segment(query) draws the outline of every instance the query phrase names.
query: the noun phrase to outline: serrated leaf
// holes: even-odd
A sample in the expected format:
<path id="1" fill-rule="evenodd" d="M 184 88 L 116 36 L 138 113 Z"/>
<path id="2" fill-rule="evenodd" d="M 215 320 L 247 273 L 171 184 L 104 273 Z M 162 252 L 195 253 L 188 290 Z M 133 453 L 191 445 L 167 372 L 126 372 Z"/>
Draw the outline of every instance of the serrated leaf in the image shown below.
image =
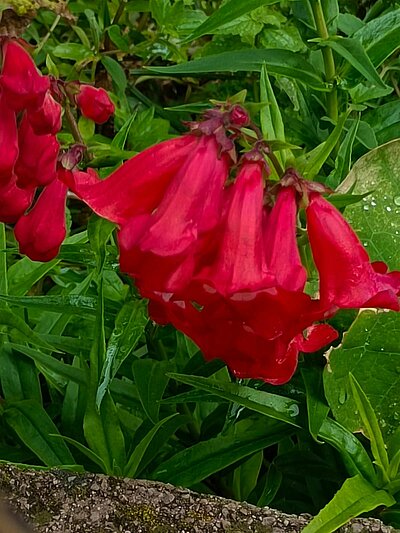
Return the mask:
<path id="1" fill-rule="evenodd" d="M 396 140 L 375 149 L 358 160 L 353 167 L 351 172 L 341 185 L 337 192 L 347 192 L 351 189 L 354 194 L 363 194 L 370 191 L 374 192 L 361 202 L 350 206 L 346 208 L 345 215 L 359 236 L 367 250 L 372 261 L 383 261 L 387 263 L 390 269 L 398 269 L 400 261 L 400 140 Z"/>
<path id="2" fill-rule="evenodd" d="M 303 530 L 303 533 L 330 533 L 345 524 L 351 519 L 358 516 L 363 513 L 370 511 L 381 505 L 390 506 L 396 503 L 395 499 L 385 491 L 377 489 L 360 476 L 356 476 L 346 480 L 340 490 L 336 493 L 334 497 Z"/>
<path id="3" fill-rule="evenodd" d="M 351 372 L 360 384 L 370 403 L 376 415 L 383 433 L 385 437 L 393 433 L 398 426 L 400 402 L 398 392 L 400 388 L 400 316 L 393 312 L 376 312 L 367 310 L 360 313 L 345 336 L 341 345 L 331 350 L 327 367 L 324 372 L 324 383 L 326 398 L 337 421 L 351 431 L 356 431 L 360 429 L 360 421 L 357 406 L 352 398 L 349 377 Z"/>

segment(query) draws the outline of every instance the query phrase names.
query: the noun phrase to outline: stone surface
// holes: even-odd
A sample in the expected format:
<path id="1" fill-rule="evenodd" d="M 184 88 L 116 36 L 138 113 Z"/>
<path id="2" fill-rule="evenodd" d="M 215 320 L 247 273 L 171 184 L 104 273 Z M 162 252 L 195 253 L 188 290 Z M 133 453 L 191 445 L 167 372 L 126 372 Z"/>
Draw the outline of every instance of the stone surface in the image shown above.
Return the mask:
<path id="1" fill-rule="evenodd" d="M 60 470 L 23 470 L 7 465 L 0 465 L 0 490 L 13 508 L 35 525 L 35 531 L 42 533 L 107 533 L 111 532 L 132 533 L 243 533 L 247 532 L 256 533 L 296 533 L 302 531 L 310 517 L 287 515 L 269 508 L 260 508 L 214 496 L 198 494 L 191 491 L 156 482 L 108 477 L 94 474 L 81 474 Z M 339 531 L 362 533 L 366 532 L 387 533 L 395 531 L 376 520 L 363 520 L 354 521 Z M 29 532 L 21 524 L 6 526 L 6 512 L 0 509 L 0 533 L 22 533 Z"/>

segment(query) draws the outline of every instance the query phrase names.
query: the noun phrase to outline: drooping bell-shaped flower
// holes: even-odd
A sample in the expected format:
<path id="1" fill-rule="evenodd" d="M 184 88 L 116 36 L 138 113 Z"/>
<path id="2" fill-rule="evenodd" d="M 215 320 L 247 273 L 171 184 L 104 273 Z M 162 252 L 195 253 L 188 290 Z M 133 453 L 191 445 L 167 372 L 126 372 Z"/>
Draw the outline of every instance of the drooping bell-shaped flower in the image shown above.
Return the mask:
<path id="1" fill-rule="evenodd" d="M 62 109 L 60 104 L 54 100 L 49 91 L 47 91 L 42 106 L 36 109 L 29 109 L 27 115 L 30 124 L 36 135 L 43 135 L 50 134 L 54 135 L 60 131 L 62 122 L 61 119 L 61 111 Z"/>
<path id="2" fill-rule="evenodd" d="M 17 183 L 16 176 L 12 175 L 8 182 L 0 183 L 0 222 L 9 223 L 15 223 L 21 217 L 31 204 L 34 196 L 35 190 L 34 188 L 26 189 L 19 188 L 16 183 Z"/>
<path id="3" fill-rule="evenodd" d="M 16 111 L 20 111 L 26 108 L 41 106 L 46 93 L 50 85 L 48 76 L 42 76 L 36 67 L 34 62 L 28 52 L 17 42 L 13 40 L 8 40 L 4 42 L 2 50 L 3 56 L 3 65 L 0 77 L 0 87 L 5 98 L 9 106 Z"/>
<path id="4" fill-rule="evenodd" d="M 35 261 L 48 261 L 56 257 L 66 234 L 65 213 L 65 208 L 67 188 L 60 180 L 56 179 L 46 187 L 43 190 L 32 209 L 26 214 L 19 219 L 14 229 L 16 238 L 19 243 L 20 252 L 27 255 L 31 259 Z"/>
<path id="5" fill-rule="evenodd" d="M 102 88 L 97 88 L 89 85 L 81 84 L 79 88 L 79 92 L 76 96 L 76 102 L 82 113 L 85 117 L 90 119 L 99 124 L 106 122 L 115 111 L 115 107 L 109 97 L 107 92 Z"/>
<path id="6" fill-rule="evenodd" d="M 283 187 L 278 191 L 276 202 L 265 221 L 264 239 L 267 265 L 270 272 L 274 274 L 278 286 L 290 291 L 303 291 L 306 281 L 306 272 L 301 262 L 296 237 L 296 222 L 297 210 L 296 191 L 291 187 Z"/>
<path id="7" fill-rule="evenodd" d="M 132 217 L 145 213 L 151 213 L 159 204 L 172 178 L 179 170 L 188 156 L 192 153 L 199 141 L 199 137 L 192 135 L 184 135 L 153 146 L 140 153 L 127 161 L 108 177 L 102 181 L 93 174 L 89 175 L 76 171 L 66 174 L 63 178 L 70 189 L 99 215 L 109 220 L 122 225 L 128 222 Z"/>
<path id="8" fill-rule="evenodd" d="M 273 277 L 267 272 L 262 224 L 263 214 L 264 180 L 264 165 L 262 161 L 248 161 L 244 160 L 234 184 L 225 191 L 228 196 L 226 212 L 219 231 L 213 238 L 216 242 L 217 248 L 213 263 L 204 267 L 197 276 L 198 279 L 210 284 L 222 295 L 228 295 L 240 291 L 255 290 L 273 283 Z"/>
<path id="9" fill-rule="evenodd" d="M 194 264 L 189 265 L 196 252 L 196 246 L 203 236 L 214 229 L 219 223 L 224 185 L 228 175 L 229 159 L 225 153 L 219 155 L 219 145 L 213 136 L 202 136 L 199 140 L 194 149 L 171 181 L 158 207 L 153 213 L 140 215 L 137 221 L 133 218 L 126 227 L 122 228 L 119 236 L 121 268 L 139 280 L 139 286 L 153 291 L 168 292 L 181 289 L 187 280 L 188 274 L 193 272 Z M 185 272 L 180 272 L 179 276 L 174 274 L 185 262 Z M 140 232 L 135 227 L 135 223 L 140 224 Z"/>
<path id="10" fill-rule="evenodd" d="M 400 272 L 386 273 L 386 265 L 379 263 L 371 263 L 368 255 L 354 231 L 339 211 L 319 194 L 312 192 L 309 196 L 309 204 L 306 210 L 308 235 L 315 263 L 319 273 L 320 287 L 320 298 L 322 302 L 340 308 L 380 307 L 399 311 L 400 277 Z"/>
<path id="11" fill-rule="evenodd" d="M 24 115 L 18 130 L 19 151 L 19 155 L 15 165 L 15 170 L 18 180 L 19 187 L 34 187 L 47 185 L 56 178 L 56 167 L 59 150 L 59 144 L 56 137 L 50 134 L 46 135 L 37 135 L 34 131 L 28 119 L 27 115 Z"/>
<path id="12" fill-rule="evenodd" d="M 0 95 L 0 184 L 5 183 L 9 183 L 18 154 L 18 135 L 15 111 L 8 105 L 6 98 L 2 95 Z"/>

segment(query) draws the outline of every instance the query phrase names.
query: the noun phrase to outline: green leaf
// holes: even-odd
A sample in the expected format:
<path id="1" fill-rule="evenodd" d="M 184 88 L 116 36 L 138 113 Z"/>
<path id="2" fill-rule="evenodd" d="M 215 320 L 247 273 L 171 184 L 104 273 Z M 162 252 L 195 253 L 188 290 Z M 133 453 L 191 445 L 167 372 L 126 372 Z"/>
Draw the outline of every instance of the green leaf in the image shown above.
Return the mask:
<path id="1" fill-rule="evenodd" d="M 64 442 L 56 442 L 50 436 L 50 434 L 59 434 L 58 429 L 43 408 L 41 404 L 33 400 L 24 400 L 7 404 L 4 414 L 6 423 L 13 429 L 28 448 L 33 451 L 46 466 L 72 465 L 76 462 Z"/>
<path id="2" fill-rule="evenodd" d="M 372 20 L 354 33 L 353 37 L 359 41 L 365 50 L 374 66 L 377 67 L 383 63 L 386 59 L 400 47 L 400 42 L 398 38 L 400 30 L 400 9 L 394 9 L 394 10 Z"/>
<path id="3" fill-rule="evenodd" d="M 18 331 L 19 336 L 22 336 L 23 339 L 32 344 L 53 351 L 58 351 L 45 341 L 30 328 L 25 322 L 25 321 L 10 311 L 4 309 L 0 309 L 0 325 L 4 325 L 8 327 Z"/>
<path id="4" fill-rule="evenodd" d="M 382 434 L 376 415 L 368 399 L 360 385 L 351 372 L 349 376 L 352 395 L 362 422 L 363 428 L 367 437 L 371 443 L 371 450 L 376 463 L 381 469 L 384 475 L 388 473 L 389 467 L 389 460 Z"/>
<path id="5" fill-rule="evenodd" d="M 161 400 L 169 380 L 169 375 L 166 373 L 171 369 L 171 365 L 169 361 L 159 361 L 151 359 L 140 359 L 133 362 L 132 368 L 135 381 L 143 408 L 149 418 L 153 423 L 157 423 L 159 414 Z"/>
<path id="6" fill-rule="evenodd" d="M 333 498 L 303 530 L 303 533 L 330 533 L 336 530 L 353 518 L 358 516 L 363 513 L 370 511 L 381 505 L 389 507 L 395 503 L 395 499 L 386 492 L 382 490 L 378 490 L 372 485 L 360 476 L 358 475 L 346 480 L 341 488 Z"/>
<path id="7" fill-rule="evenodd" d="M 0 346 L 0 378 L 2 393 L 3 397 L 8 401 L 17 401 L 27 399 L 35 400 L 39 403 L 42 403 L 42 396 L 38 376 L 38 372 L 33 362 L 25 358 L 21 358 L 11 350 L 9 343 L 5 343 Z"/>
<path id="8" fill-rule="evenodd" d="M 337 187 L 349 173 L 351 167 L 353 146 L 357 133 L 360 121 L 360 116 L 358 119 L 353 121 L 343 141 L 340 146 L 335 159 L 335 168 L 325 181 L 325 185 L 333 189 Z"/>
<path id="9" fill-rule="evenodd" d="M 271 421 L 264 428 L 248 429 L 248 424 L 245 424 L 246 430 L 240 431 L 241 423 L 236 424 L 236 433 L 232 435 L 218 436 L 185 449 L 158 466 L 152 477 L 157 480 L 187 487 L 199 482 L 209 476 L 258 451 L 275 444 L 295 431 L 294 427 L 278 422 Z"/>
<path id="10" fill-rule="evenodd" d="M 330 352 L 327 366 L 324 372 L 324 383 L 326 397 L 335 418 L 344 426 L 352 432 L 360 429 L 360 419 L 357 406 L 352 397 L 349 375 L 351 372 L 359 383 L 368 399 L 376 415 L 383 433 L 386 437 L 393 433 L 398 426 L 398 414 L 400 379 L 400 346 L 399 342 L 400 330 L 400 316 L 393 312 L 376 312 L 367 310 L 360 313 L 345 336 L 341 345 Z"/>
<path id="11" fill-rule="evenodd" d="M 53 267 L 59 263 L 58 258 L 46 263 L 40 263 L 31 261 L 29 258 L 25 257 L 10 266 L 8 271 L 9 293 L 16 296 L 21 296 L 27 293 L 35 283 L 36 283 L 49 272 L 53 269 Z"/>
<path id="12" fill-rule="evenodd" d="M 324 421 L 326 418 L 330 409 L 324 400 L 322 374 L 319 369 L 309 368 L 302 368 L 301 373 L 305 385 L 307 402 L 308 426 L 311 436 L 319 443 L 318 434 Z"/>
<path id="13" fill-rule="evenodd" d="M 266 64 L 269 73 L 275 75 L 281 75 L 301 81 L 313 88 L 325 91 L 326 87 L 320 76 L 309 63 L 298 54 L 287 50 L 275 49 L 271 50 L 253 49 L 251 50 L 243 50 L 231 51 L 194 60 L 177 65 L 162 67 L 150 66 L 152 67 L 146 67 L 146 71 L 169 76 L 188 76 L 198 74 L 222 72 L 260 72 L 263 64 Z"/>
<path id="14" fill-rule="evenodd" d="M 257 502 L 257 507 L 265 507 L 270 505 L 274 499 L 281 485 L 283 476 L 281 472 L 277 468 L 273 462 L 269 466 L 266 476 L 264 485 L 260 496 Z"/>
<path id="15" fill-rule="evenodd" d="M 25 297 L 13 296 L 7 296 L 0 294 L 0 300 L 8 302 L 9 304 L 23 307 L 27 309 L 36 309 L 45 311 L 49 311 L 68 314 L 74 314 L 84 316 L 94 316 L 96 312 L 96 298 L 79 295 L 43 296 L 29 296 Z"/>
<path id="16" fill-rule="evenodd" d="M 137 113 L 136 109 L 128 118 L 121 128 L 112 140 L 111 145 L 122 150 L 124 149 L 131 127 L 135 120 Z"/>
<path id="17" fill-rule="evenodd" d="M 356 231 L 367 250 L 372 261 L 383 261 L 387 263 L 390 269 L 398 269 L 400 262 L 400 228 L 399 224 L 400 206 L 400 139 L 379 147 L 362 157 L 356 162 L 346 180 L 342 183 L 337 192 L 345 193 L 350 190 L 355 194 L 361 194 L 371 191 L 375 191 L 358 204 L 347 207 L 345 213 L 346 217 Z"/>
<path id="18" fill-rule="evenodd" d="M 212 378 L 208 378 L 178 374 L 169 374 L 170 377 L 178 381 L 194 387 L 199 388 L 210 393 L 236 403 L 264 415 L 287 423 L 298 427 L 297 416 L 299 412 L 298 402 L 280 395 L 273 394 L 238 384 L 218 381 Z"/>
<path id="19" fill-rule="evenodd" d="M 142 300 L 133 300 L 124 304 L 116 319 L 115 326 L 107 345 L 104 364 L 102 370 L 99 384 L 96 395 L 96 405 L 99 407 L 109 384 L 115 376 L 119 368 L 123 362 L 131 353 L 135 348 L 143 333 L 148 320 L 146 313 L 146 302 Z"/>
<path id="20" fill-rule="evenodd" d="M 319 44 L 328 46 L 341 56 L 353 67 L 364 76 L 367 81 L 376 86 L 386 88 L 385 84 L 380 77 L 375 68 L 361 44 L 354 38 L 335 37 L 337 38 L 323 41 Z"/>
<path id="21" fill-rule="evenodd" d="M 103 472 L 106 472 L 106 467 L 102 459 L 91 450 L 78 441 L 69 437 L 57 434 L 51 434 L 50 437 L 55 438 L 61 439 L 77 448 L 79 451 L 95 464 L 97 464 Z"/>
<path id="22" fill-rule="evenodd" d="M 278 0 L 230 0 L 223 5 L 210 16 L 187 37 L 184 42 L 188 42 L 204 35 L 214 33 L 219 27 L 232 21 L 251 11 L 264 5 L 269 5 L 278 3 Z"/>
<path id="23" fill-rule="evenodd" d="M 145 455 L 160 430 L 167 424 L 173 422 L 172 429 L 176 430 L 180 425 L 186 421 L 186 417 L 183 417 L 176 412 L 168 417 L 158 422 L 147 434 L 136 447 L 129 459 L 129 460 L 124 469 L 124 476 L 132 478 L 135 476 L 141 467 L 141 464 L 145 457 Z M 160 446 L 166 441 L 162 442 L 157 441 Z M 179 418 L 178 426 L 175 425 Z M 164 433 L 162 437 L 166 437 Z"/>
<path id="24" fill-rule="evenodd" d="M 121 65 L 114 59 L 108 56 L 102 55 L 101 62 L 111 77 L 113 84 L 114 89 L 117 94 L 124 94 L 127 87 L 127 79 L 124 71 Z"/>
<path id="25" fill-rule="evenodd" d="M 345 122 L 347 118 L 347 114 L 343 114 L 339 119 L 335 127 L 329 136 L 326 141 L 325 141 L 308 153 L 297 159 L 297 166 L 299 170 L 306 178 L 310 180 L 314 179 L 330 155 L 339 140 L 343 130 Z"/>
<path id="26" fill-rule="evenodd" d="M 360 475 L 372 483 L 375 482 L 376 476 L 373 464 L 366 450 L 356 436 L 338 423 L 330 418 L 326 418 L 322 424 L 318 435 L 322 439 L 330 444 L 339 452 L 342 457 L 343 461 L 350 476 Z"/>
<path id="27" fill-rule="evenodd" d="M 233 476 L 233 484 L 235 492 L 235 499 L 241 501 L 245 501 L 256 486 L 259 474 L 263 461 L 263 451 L 258 451 L 240 464 L 235 470 Z"/>
<path id="28" fill-rule="evenodd" d="M 68 59 L 77 61 L 81 61 L 91 59 L 93 60 L 95 56 L 92 51 L 85 46 L 81 44 L 77 43 L 63 43 L 53 47 L 52 54 L 57 57 L 63 59 Z"/>

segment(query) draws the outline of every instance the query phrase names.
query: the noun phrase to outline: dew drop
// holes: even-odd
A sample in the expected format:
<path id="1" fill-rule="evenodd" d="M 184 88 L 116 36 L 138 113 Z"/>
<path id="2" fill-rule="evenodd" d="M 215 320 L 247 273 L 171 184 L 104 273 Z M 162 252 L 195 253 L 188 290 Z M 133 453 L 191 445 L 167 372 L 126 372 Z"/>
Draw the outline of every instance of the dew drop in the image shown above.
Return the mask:
<path id="1" fill-rule="evenodd" d="M 371 206 L 375 207 L 377 205 L 376 202 L 372 201 L 371 202 Z"/>
<path id="2" fill-rule="evenodd" d="M 394 196 L 394 203 L 398 206 L 400 206 L 400 196 L 396 196 L 395 198 Z"/>
<path id="3" fill-rule="evenodd" d="M 298 405 L 294 404 L 292 404 L 288 409 L 288 413 L 290 417 L 296 417 L 299 413 L 299 409 Z"/>
<path id="4" fill-rule="evenodd" d="M 363 208 L 366 212 L 367 211 L 369 210 L 369 206 L 365 205 L 364 204 Z"/>
<path id="5" fill-rule="evenodd" d="M 338 400 L 339 404 L 343 405 L 345 403 L 347 396 L 345 389 L 341 389 L 339 393 L 339 395 Z"/>
<path id="6" fill-rule="evenodd" d="M 389 213 L 390 212 L 392 211 L 391 207 L 387 206 L 386 209 Z"/>

